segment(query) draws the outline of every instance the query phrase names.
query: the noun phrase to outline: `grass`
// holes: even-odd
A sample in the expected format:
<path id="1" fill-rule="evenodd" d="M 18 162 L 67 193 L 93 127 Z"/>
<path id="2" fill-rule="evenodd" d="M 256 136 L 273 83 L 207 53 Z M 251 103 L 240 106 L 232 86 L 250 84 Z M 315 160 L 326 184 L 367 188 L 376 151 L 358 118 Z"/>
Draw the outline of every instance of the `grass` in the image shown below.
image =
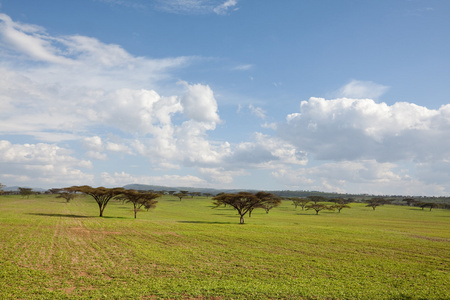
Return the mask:
<path id="1" fill-rule="evenodd" d="M 98 217 L 98 207 L 90 197 L 74 199 L 70 204 L 51 196 L 40 196 L 23 199 L 18 196 L 0 196 L 0 299 L 450 299 L 450 211 L 434 209 L 430 211 L 416 208 L 386 205 L 373 210 L 361 204 L 351 204 L 352 208 L 336 212 L 319 212 L 297 210 L 287 201 L 267 214 L 262 210 L 255 210 L 250 218 L 246 217 L 246 224 L 239 226 L 239 216 L 230 208 L 212 209 L 211 199 L 204 198 L 182 199 L 166 196 L 160 200 L 155 211 L 140 212 L 134 220 L 131 205 L 113 201 L 109 203 L 102 218 Z"/>

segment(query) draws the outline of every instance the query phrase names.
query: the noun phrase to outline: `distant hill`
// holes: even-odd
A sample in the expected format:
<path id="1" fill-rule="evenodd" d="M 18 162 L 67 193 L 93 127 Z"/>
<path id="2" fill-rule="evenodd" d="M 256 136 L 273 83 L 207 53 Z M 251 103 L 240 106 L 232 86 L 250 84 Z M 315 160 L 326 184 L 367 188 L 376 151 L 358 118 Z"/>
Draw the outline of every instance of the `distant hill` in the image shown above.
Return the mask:
<path id="1" fill-rule="evenodd" d="M 12 186 L 10 187 L 3 187 L 2 190 L 8 192 L 14 192 L 19 191 L 19 186 Z M 31 188 L 33 191 L 38 192 L 45 192 L 46 190 L 47 189 L 37 188 Z M 22 186 L 20 187 L 28 188 L 30 187 L 26 187 Z"/>
<path id="2" fill-rule="evenodd" d="M 214 194 L 214 195 L 222 192 L 227 193 L 231 193 L 241 191 L 249 191 L 251 192 L 255 190 L 231 189 L 220 189 L 206 188 L 184 187 L 172 187 L 152 185 L 140 184 L 129 184 L 129 185 L 122 186 L 126 189 L 144 190 L 147 191 L 151 190 L 154 191 L 174 191 L 178 192 L 182 190 L 193 192 L 207 193 Z"/>
<path id="3" fill-rule="evenodd" d="M 242 191 L 251 192 L 257 192 L 261 190 L 245 189 L 220 189 L 206 188 L 184 187 L 172 187 L 152 185 L 140 184 L 130 184 L 123 187 L 129 189 L 141 190 L 146 191 L 152 190 L 153 191 L 174 191 L 178 192 L 182 190 L 192 192 L 209 193 L 215 195 L 219 193 L 234 193 Z M 314 191 L 267 191 L 281 197 L 305 197 L 315 195 L 319 195 L 328 198 L 343 198 L 354 197 L 355 195 L 342 194 L 334 193 L 329 193 Z"/>

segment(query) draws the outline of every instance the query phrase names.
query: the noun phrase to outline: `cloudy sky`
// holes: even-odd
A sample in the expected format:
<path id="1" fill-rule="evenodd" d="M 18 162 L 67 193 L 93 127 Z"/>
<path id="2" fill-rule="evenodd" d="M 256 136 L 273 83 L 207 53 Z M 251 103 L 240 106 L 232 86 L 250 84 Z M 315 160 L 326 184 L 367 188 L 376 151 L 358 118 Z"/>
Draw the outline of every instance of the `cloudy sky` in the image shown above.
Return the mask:
<path id="1" fill-rule="evenodd" d="M 420 195 L 450 195 L 450 1 L 446 0 L 339 0 L 298 1 L 210 0 L 79 0 L 75 1 L 33 0 L 0 0 L 0 182 L 7 185 L 49 188 L 75 185 L 114 186 L 136 183 L 172 186 L 332 191 L 354 193 Z"/>

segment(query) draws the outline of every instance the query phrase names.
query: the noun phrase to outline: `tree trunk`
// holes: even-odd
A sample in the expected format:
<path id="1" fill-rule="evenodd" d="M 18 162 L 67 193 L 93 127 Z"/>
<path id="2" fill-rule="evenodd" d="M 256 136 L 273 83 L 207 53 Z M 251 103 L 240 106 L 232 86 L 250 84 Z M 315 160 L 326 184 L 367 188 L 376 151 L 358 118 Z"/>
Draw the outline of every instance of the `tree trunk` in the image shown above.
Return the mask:
<path id="1" fill-rule="evenodd" d="M 244 224 L 244 215 L 240 215 L 240 224 Z"/>

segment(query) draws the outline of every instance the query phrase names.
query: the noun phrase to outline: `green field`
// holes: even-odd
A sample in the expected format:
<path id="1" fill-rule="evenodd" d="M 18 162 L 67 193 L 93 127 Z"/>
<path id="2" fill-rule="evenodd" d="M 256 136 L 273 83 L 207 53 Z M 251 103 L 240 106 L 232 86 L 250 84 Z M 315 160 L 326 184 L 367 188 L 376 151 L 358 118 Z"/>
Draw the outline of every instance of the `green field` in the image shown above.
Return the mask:
<path id="1" fill-rule="evenodd" d="M 41 195 L 23 199 L 19 196 L 0 196 L 0 299 L 450 299 L 450 211 L 441 209 L 425 210 L 418 208 L 387 205 L 379 207 L 374 211 L 363 204 L 351 204 L 352 208 L 336 212 L 319 212 L 297 210 L 287 201 L 267 214 L 262 210 L 255 210 L 251 218 L 246 217 L 246 224 L 239 226 L 239 216 L 230 208 L 212 209 L 212 200 L 204 198 L 182 199 L 166 196 L 160 199 L 156 209 L 149 212 L 141 211 L 134 220 L 131 205 L 112 200 L 108 205 L 103 218 L 98 217 L 98 205 L 88 197 L 75 199 L 70 204 L 51 196 Z"/>

